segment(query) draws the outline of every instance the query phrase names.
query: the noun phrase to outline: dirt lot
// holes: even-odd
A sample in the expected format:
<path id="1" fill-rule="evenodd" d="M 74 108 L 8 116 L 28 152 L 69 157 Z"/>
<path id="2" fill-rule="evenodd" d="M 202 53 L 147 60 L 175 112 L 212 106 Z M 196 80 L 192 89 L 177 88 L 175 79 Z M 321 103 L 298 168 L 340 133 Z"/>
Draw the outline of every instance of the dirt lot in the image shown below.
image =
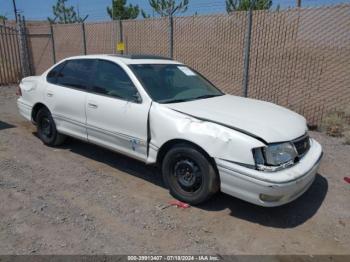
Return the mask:
<path id="1" fill-rule="evenodd" d="M 172 199 L 163 185 L 158 171 L 139 162 L 98 147 L 71 139 L 63 147 L 53 148 L 44 146 L 35 134 L 35 128 L 18 115 L 15 103 L 15 88 L 1 87 L 0 93 L 0 254 L 157 254 L 350 254 L 350 184 L 345 183 L 342 177 L 349 176 L 350 158 L 350 146 L 343 145 L 341 139 L 334 139 L 313 131 L 311 135 L 323 144 L 325 154 L 317 179 L 310 189 L 298 200 L 285 206 L 276 208 L 264 208 L 255 206 L 223 194 L 219 194 L 206 204 L 186 209 L 171 207 L 162 210 L 156 207 Z"/>

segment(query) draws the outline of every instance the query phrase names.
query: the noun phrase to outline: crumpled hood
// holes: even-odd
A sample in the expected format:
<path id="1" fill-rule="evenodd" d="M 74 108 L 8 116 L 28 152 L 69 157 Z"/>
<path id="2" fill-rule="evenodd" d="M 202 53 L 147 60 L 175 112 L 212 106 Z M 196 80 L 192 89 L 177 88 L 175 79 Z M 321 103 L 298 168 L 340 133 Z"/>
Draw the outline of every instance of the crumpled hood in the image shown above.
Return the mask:
<path id="1" fill-rule="evenodd" d="M 298 114 L 283 107 L 267 102 L 252 99 L 229 95 L 180 103 L 168 104 L 163 105 L 167 107 L 182 113 L 187 114 L 200 119 L 215 122 L 253 135 L 260 138 L 269 143 L 289 141 L 304 135 L 307 130 L 306 119 Z"/>

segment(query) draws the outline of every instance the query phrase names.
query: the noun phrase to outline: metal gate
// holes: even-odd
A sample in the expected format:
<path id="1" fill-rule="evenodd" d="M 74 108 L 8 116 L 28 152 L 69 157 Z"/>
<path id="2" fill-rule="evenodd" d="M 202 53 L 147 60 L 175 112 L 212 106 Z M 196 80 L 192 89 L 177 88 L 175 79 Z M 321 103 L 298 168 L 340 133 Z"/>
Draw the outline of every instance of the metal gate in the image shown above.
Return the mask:
<path id="1" fill-rule="evenodd" d="M 17 83 L 19 82 L 23 75 L 21 60 L 20 47 L 20 34 L 18 29 L 4 24 L 0 26 L 0 85 L 7 85 Z"/>

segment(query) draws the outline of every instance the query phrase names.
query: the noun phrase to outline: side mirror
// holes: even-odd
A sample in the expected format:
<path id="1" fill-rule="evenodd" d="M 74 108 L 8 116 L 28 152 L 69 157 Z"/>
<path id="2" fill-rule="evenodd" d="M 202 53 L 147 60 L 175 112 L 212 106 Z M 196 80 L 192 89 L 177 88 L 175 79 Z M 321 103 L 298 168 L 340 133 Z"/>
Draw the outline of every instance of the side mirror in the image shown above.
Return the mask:
<path id="1" fill-rule="evenodd" d="M 133 99 L 132 101 L 137 103 L 141 103 L 142 101 L 142 99 L 139 93 L 138 92 L 134 92 L 136 93 L 132 95 Z"/>

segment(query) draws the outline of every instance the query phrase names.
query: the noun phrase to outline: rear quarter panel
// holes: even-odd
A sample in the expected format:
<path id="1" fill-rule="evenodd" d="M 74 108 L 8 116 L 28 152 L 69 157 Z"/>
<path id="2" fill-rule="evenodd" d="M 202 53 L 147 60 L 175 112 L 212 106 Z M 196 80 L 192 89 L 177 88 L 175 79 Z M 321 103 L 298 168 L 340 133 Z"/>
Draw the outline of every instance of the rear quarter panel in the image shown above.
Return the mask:
<path id="1" fill-rule="evenodd" d="M 21 89 L 22 95 L 22 96 L 18 98 L 17 102 L 20 112 L 22 115 L 29 120 L 31 120 L 31 112 L 36 103 L 44 103 L 44 99 L 45 83 L 44 79 L 40 76 L 32 76 L 30 77 L 23 78 L 19 85 Z M 26 112 L 21 112 L 23 110 Z"/>

